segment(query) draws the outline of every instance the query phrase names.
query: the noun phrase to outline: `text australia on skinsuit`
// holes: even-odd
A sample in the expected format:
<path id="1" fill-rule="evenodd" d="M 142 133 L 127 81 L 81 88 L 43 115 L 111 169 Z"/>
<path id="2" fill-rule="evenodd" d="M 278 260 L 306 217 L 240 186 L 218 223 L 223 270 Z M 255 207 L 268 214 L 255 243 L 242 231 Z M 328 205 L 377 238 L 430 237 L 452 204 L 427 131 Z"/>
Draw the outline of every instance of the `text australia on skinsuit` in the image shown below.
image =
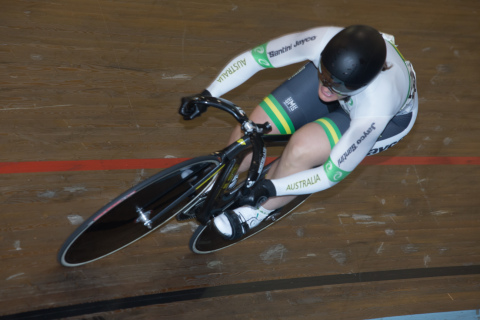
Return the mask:
<path id="1" fill-rule="evenodd" d="M 315 175 L 305 180 L 302 180 L 288 185 L 286 189 L 287 190 L 295 190 L 307 187 L 308 186 L 315 184 L 319 181 L 321 180 L 318 174 Z"/>
<path id="2" fill-rule="evenodd" d="M 238 70 L 247 65 L 246 60 L 247 59 L 242 59 L 244 60 L 239 60 L 228 67 L 224 72 L 220 74 L 219 78 L 216 80 L 219 82 L 221 82 L 227 78 Z"/>

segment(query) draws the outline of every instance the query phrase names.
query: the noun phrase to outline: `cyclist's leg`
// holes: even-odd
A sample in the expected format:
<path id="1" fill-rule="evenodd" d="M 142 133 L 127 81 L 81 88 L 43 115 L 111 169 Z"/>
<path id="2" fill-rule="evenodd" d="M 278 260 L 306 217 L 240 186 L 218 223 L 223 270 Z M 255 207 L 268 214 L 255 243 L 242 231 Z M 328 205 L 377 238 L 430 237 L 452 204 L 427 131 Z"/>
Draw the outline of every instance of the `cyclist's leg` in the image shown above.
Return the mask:
<path id="1" fill-rule="evenodd" d="M 268 176 L 269 179 L 278 179 L 321 165 L 327 161 L 332 149 L 349 127 L 350 123 L 350 118 L 343 109 L 338 108 L 323 117 L 302 127 L 292 136 L 283 153 L 278 165 L 273 172 L 271 169 Z M 276 209 L 285 205 L 295 198 L 295 196 L 285 196 L 283 197 L 273 197 L 263 204 L 264 208 L 270 210 Z"/>
<path id="2" fill-rule="evenodd" d="M 311 168 L 325 163 L 328 159 L 331 149 L 328 138 L 323 128 L 316 123 L 309 123 L 304 126 L 294 133 L 283 152 L 276 168 L 272 168 L 268 175 L 268 179 L 279 179 Z M 284 196 L 282 197 L 273 197 L 261 206 L 269 210 L 273 210 L 286 205 L 297 196 Z"/>
<path id="3" fill-rule="evenodd" d="M 321 123 L 310 123 L 303 126 L 294 133 L 286 147 L 276 168 L 271 168 L 274 172 L 266 177 L 270 179 L 282 178 L 324 163 L 328 159 L 331 149 L 334 145 L 333 141 L 337 141 L 341 136 L 341 132 L 338 127 L 332 119 L 336 115 L 340 115 L 340 118 L 345 117 L 346 128 L 348 128 L 350 121 L 349 117 L 344 113 L 333 112 L 316 121 Z M 258 208 L 253 208 L 248 206 L 237 208 L 232 211 L 227 211 L 220 215 L 214 218 L 214 222 L 215 228 L 227 239 L 232 240 L 237 239 L 245 234 L 249 229 L 254 228 L 260 224 L 272 211 L 281 207 L 293 200 L 295 196 L 272 197 L 268 201 Z M 321 126 L 322 121 L 328 122 L 329 126 Z M 332 140 L 332 134 L 336 136 Z"/>
<path id="4" fill-rule="evenodd" d="M 269 122 L 273 129 L 271 134 L 292 134 L 304 125 L 322 117 L 327 114 L 332 110 L 338 107 L 338 104 L 325 104 L 318 98 L 318 71 L 312 62 L 305 65 L 295 74 L 276 89 L 259 104 L 254 110 L 250 118 L 253 122 L 260 123 Z M 228 142 L 230 144 L 237 140 L 241 137 L 241 131 L 238 125 L 232 133 Z M 238 172 L 243 172 L 247 170 L 251 161 L 251 155 L 246 157 Z"/>
<path id="5" fill-rule="evenodd" d="M 318 72 L 313 63 L 308 63 L 293 76 L 275 90 L 260 103 L 257 115 L 263 118 L 254 122 L 263 122 L 270 120 L 277 130 L 273 133 L 292 134 L 311 122 L 327 115 L 333 110 L 338 109 L 338 103 L 326 104 L 319 99 L 318 92 L 319 83 Z M 236 212 L 227 211 L 215 218 L 214 224 L 218 231 L 228 238 L 233 239 L 242 234 L 239 228 L 246 230 L 243 226 L 247 223 L 250 228 L 254 227 L 272 211 L 262 207 L 255 209 L 248 207 L 236 208 Z M 322 134 L 321 128 L 310 125 L 297 136 L 301 139 L 303 135 L 309 135 L 305 149 L 309 141 L 318 134 Z M 288 168 L 295 172 L 305 170 L 304 166 L 315 166 L 323 158 L 313 159 L 319 155 L 312 155 L 310 161 L 302 161 L 301 166 Z M 287 154 L 293 154 L 303 146 L 299 143 L 289 143 L 291 149 Z M 233 142 L 241 134 L 238 128 L 229 141 Z M 320 153 L 329 155 L 328 139 L 322 136 L 322 140 L 327 142 L 327 148 Z M 248 169 L 250 157 L 244 163 L 243 170 Z M 284 161 L 284 165 L 289 166 L 296 161 Z M 270 170 L 277 171 L 278 161 Z M 288 176 L 292 173 L 284 173 Z"/>

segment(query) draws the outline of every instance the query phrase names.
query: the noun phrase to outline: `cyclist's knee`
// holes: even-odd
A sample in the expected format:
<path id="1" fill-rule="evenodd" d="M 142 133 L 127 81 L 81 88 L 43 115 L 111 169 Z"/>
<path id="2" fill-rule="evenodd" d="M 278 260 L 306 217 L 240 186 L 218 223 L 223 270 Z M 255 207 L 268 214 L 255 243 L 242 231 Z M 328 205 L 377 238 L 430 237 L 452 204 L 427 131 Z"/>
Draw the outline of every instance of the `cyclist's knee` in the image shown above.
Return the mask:
<path id="1" fill-rule="evenodd" d="M 288 165 L 292 167 L 296 167 L 309 168 L 323 163 L 327 160 L 331 150 L 328 138 L 322 128 L 315 124 L 307 124 L 296 132 L 292 137 L 289 142 L 283 156 L 285 156 Z"/>
<path id="2" fill-rule="evenodd" d="M 265 119 L 269 118 L 265 111 L 261 107 L 260 105 L 257 105 L 251 113 L 249 118 L 254 122 L 260 123 L 258 122 L 266 121 Z"/>
<path id="3" fill-rule="evenodd" d="M 282 158 L 285 158 L 286 164 L 291 167 L 303 167 L 305 162 L 311 162 L 307 160 L 311 157 L 312 150 L 312 146 L 304 139 L 302 139 L 301 135 L 293 135 L 289 142 L 289 143 L 282 156 Z"/>

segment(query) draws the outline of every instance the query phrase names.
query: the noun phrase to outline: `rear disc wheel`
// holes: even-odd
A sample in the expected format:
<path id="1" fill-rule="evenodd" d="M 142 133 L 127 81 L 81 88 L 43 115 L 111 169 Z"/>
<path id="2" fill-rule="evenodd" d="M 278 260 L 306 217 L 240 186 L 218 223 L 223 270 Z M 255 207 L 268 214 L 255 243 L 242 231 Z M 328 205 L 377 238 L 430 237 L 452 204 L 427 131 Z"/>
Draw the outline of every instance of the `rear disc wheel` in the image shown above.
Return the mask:
<path id="1" fill-rule="evenodd" d="M 236 240 L 225 240 L 215 229 L 211 220 L 205 225 L 200 225 L 193 234 L 190 240 L 189 247 L 192 252 L 199 254 L 207 254 L 224 249 L 249 238 L 267 228 L 290 213 L 303 203 L 310 195 L 300 195 L 278 211 L 271 214 L 255 228 L 250 229 L 248 233 L 241 238 Z"/>

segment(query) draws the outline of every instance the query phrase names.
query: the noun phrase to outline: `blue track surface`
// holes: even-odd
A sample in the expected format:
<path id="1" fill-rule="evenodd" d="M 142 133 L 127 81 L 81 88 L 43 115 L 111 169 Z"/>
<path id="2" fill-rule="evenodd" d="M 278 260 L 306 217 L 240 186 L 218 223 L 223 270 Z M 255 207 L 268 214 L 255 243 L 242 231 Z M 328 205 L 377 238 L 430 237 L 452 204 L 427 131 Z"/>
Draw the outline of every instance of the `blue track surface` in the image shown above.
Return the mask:
<path id="1" fill-rule="evenodd" d="M 373 320 L 480 320 L 480 310 L 472 310 L 449 312 L 424 314 L 399 316 L 384 318 L 370 319 Z"/>

